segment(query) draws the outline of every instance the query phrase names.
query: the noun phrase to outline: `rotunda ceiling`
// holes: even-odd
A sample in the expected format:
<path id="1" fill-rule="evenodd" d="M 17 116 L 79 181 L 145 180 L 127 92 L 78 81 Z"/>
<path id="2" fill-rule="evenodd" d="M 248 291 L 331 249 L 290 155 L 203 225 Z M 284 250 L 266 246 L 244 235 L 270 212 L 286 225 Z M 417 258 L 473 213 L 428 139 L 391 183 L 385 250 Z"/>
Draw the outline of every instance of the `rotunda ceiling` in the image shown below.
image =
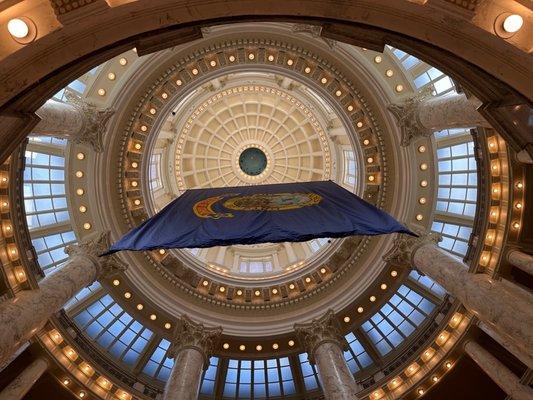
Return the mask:
<path id="1" fill-rule="evenodd" d="M 195 90 L 195 96 L 188 96 L 173 108 L 159 132 L 150 156 L 151 166 L 148 179 L 152 183 L 150 193 L 156 211 L 165 206 L 168 200 L 187 189 L 324 180 L 332 179 L 353 191 L 361 171 L 357 164 L 359 149 L 354 149 L 340 118 L 330 106 L 308 87 L 288 77 L 277 74 L 257 72 L 241 72 L 222 76 Z M 291 243 L 220 247 L 177 252 L 185 260 L 192 255 L 199 261 L 198 267 L 250 282 L 276 277 L 310 265 L 311 259 L 317 259 L 327 247 L 337 246 L 341 243 L 324 238 L 304 243 Z M 326 127 L 336 125 L 335 142 L 327 136 Z M 350 169 L 353 177 L 345 179 L 344 169 Z M 336 155 L 351 154 L 348 160 Z"/>

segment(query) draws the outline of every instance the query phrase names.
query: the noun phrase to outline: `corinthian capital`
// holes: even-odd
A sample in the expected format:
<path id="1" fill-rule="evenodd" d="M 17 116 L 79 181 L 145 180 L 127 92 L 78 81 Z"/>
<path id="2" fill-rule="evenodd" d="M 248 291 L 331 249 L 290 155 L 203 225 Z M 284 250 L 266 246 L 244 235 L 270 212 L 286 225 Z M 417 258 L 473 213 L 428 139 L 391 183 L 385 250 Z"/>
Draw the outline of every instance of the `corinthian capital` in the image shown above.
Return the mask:
<path id="1" fill-rule="evenodd" d="M 103 136 L 106 130 L 108 122 L 115 112 L 115 110 L 108 108 L 101 109 L 84 101 L 75 95 L 67 91 L 65 92 L 65 96 L 70 104 L 76 107 L 83 116 L 83 125 L 82 129 L 71 136 L 71 140 L 77 143 L 87 144 L 93 147 L 96 152 L 103 152 Z"/>
<path id="2" fill-rule="evenodd" d="M 309 323 L 303 324 L 295 324 L 294 326 L 295 332 L 308 354 L 311 363 L 315 363 L 315 351 L 320 345 L 326 342 L 331 342 L 337 344 L 342 349 L 346 350 L 348 345 L 344 337 L 340 334 L 338 322 L 333 311 L 329 310 L 324 316 L 313 320 Z"/>
<path id="3" fill-rule="evenodd" d="M 382 257 L 384 261 L 400 265 L 407 265 L 412 264 L 412 258 L 416 250 L 420 247 L 427 244 L 431 244 L 435 245 L 442 240 L 442 236 L 439 234 L 431 232 L 426 232 L 414 229 L 414 232 L 419 236 L 417 237 L 405 234 L 398 234 L 393 243 L 393 247 Z"/>
<path id="4" fill-rule="evenodd" d="M 120 260 L 116 254 L 110 256 L 100 257 L 100 255 L 108 250 L 110 242 L 109 241 L 109 232 L 101 232 L 88 239 L 75 245 L 70 245 L 66 247 L 65 251 L 71 258 L 77 256 L 86 257 L 91 258 L 97 267 L 97 279 L 111 276 L 126 270 L 127 266 L 124 262 Z"/>
<path id="5" fill-rule="evenodd" d="M 193 348 L 199 351 L 204 356 L 204 365 L 208 365 L 208 359 L 214 349 L 220 338 L 222 331 L 222 327 L 210 328 L 205 328 L 202 324 L 196 323 L 186 316 L 184 314 L 178 321 L 173 333 L 172 343 L 168 353 L 170 358 L 175 358 L 181 350 L 188 348 Z"/>
<path id="6" fill-rule="evenodd" d="M 414 138 L 421 137 L 426 137 L 432 135 L 432 130 L 425 127 L 420 120 L 420 103 L 427 98 L 427 93 L 424 92 L 406 99 L 403 103 L 397 103 L 389 104 L 387 108 L 393 115 L 396 119 L 401 131 L 401 145 L 404 147 L 408 146 Z"/>

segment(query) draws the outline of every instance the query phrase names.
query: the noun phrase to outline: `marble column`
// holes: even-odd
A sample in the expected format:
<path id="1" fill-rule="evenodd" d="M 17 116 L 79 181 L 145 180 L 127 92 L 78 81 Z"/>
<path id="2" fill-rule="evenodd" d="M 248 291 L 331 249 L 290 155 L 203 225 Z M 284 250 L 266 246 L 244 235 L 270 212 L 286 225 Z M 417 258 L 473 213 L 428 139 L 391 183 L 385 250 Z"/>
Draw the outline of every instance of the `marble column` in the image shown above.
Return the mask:
<path id="1" fill-rule="evenodd" d="M 485 333 L 491 337 L 503 347 L 512 354 L 525 365 L 529 368 L 533 370 L 533 357 L 522 351 L 510 340 L 503 335 L 499 333 L 493 328 L 490 327 L 485 323 L 479 320 L 478 325 Z"/>
<path id="2" fill-rule="evenodd" d="M 533 350 L 533 295 L 515 290 L 485 274 L 474 274 L 468 272 L 468 268 L 462 261 L 435 245 L 441 240 L 440 235 L 432 233 L 426 234 L 419 232 L 419 237 L 400 234 L 394 242 L 393 248 L 383 257 L 385 261 L 413 266 L 445 288 L 451 295 L 457 298 L 482 321 L 513 341 L 521 350 L 531 355 Z"/>
<path id="3" fill-rule="evenodd" d="M 95 151 L 99 152 L 103 151 L 102 138 L 107 126 L 109 120 L 114 113 L 114 110 L 108 109 L 100 109 L 95 106 L 85 102 L 72 94 L 66 94 L 67 102 L 58 101 L 53 99 L 48 100 L 36 113 L 41 119 L 32 132 L 39 135 L 66 138 L 74 142 L 87 144 L 93 147 Z"/>
<path id="4" fill-rule="evenodd" d="M 480 368 L 510 397 L 515 400 L 529 400 L 533 399 L 533 390 L 527 386 L 520 383 L 519 378 L 496 358 L 477 343 L 473 341 L 468 341 L 465 346 L 465 351 Z"/>
<path id="5" fill-rule="evenodd" d="M 216 328 L 206 328 L 201 324 L 195 323 L 186 316 L 182 316 L 179 320 L 173 334 L 173 340 L 169 351 L 168 356 L 174 359 L 174 364 L 169 379 L 166 384 L 163 399 L 166 400 L 195 400 L 198 398 L 203 370 L 209 365 L 209 358 L 220 337 L 222 330 L 220 327 Z"/>
<path id="6" fill-rule="evenodd" d="M 529 274 L 529 275 L 533 275 L 533 256 L 522 252 L 518 250 L 513 249 L 508 252 L 507 256 L 507 260 L 514 266 Z"/>
<path id="7" fill-rule="evenodd" d="M 107 233 L 97 235 L 92 239 L 76 245 L 68 247 L 66 251 L 70 257 L 64 266 L 40 281 L 38 289 L 20 292 L 15 298 L 0 303 L 0 364 L 9 358 L 17 349 L 40 329 L 53 314 L 57 312 L 80 290 L 102 277 L 109 276 L 126 269 L 125 265 L 120 261 L 116 255 L 105 257 L 97 257 L 108 248 Z"/>
<path id="8" fill-rule="evenodd" d="M 462 128 L 480 126 L 490 126 L 477 110 L 480 103 L 473 99 L 469 99 L 463 94 L 451 94 L 435 97 L 422 94 L 411 97 L 400 104 L 389 104 L 388 109 L 396 118 L 402 133 L 401 142 L 402 146 L 408 146 L 412 140 L 418 137 L 426 137 L 432 135 L 434 131 L 450 128 Z"/>
<path id="9" fill-rule="evenodd" d="M 7 386 L 0 392 L 0 400 L 21 400 L 48 368 L 48 361 L 43 358 L 37 358 Z"/>
<path id="10" fill-rule="evenodd" d="M 306 350 L 311 363 L 316 365 L 318 371 L 318 375 L 326 400 L 349 400 L 357 399 L 356 395 L 358 388 L 356 383 L 347 365 L 343 355 L 343 350 L 347 349 L 348 344 L 345 339 L 339 332 L 338 322 L 332 310 L 330 310 L 322 317 L 306 324 L 296 324 L 294 328 L 299 340 Z"/>

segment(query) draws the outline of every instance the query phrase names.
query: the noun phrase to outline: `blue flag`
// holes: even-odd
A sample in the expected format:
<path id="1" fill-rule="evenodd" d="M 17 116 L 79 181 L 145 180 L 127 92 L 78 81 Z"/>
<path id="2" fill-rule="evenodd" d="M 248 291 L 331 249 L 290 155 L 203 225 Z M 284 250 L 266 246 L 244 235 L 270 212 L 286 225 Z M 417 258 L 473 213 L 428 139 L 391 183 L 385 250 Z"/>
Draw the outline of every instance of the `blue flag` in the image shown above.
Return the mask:
<path id="1" fill-rule="evenodd" d="M 341 187 L 331 181 L 263 185 L 187 190 L 184 194 L 174 200 L 158 213 L 133 229 L 110 247 L 106 255 L 122 250 L 145 250 L 183 248 L 199 248 L 240 244 L 252 244 L 272 242 L 294 242 L 305 241 L 317 238 L 336 238 L 354 235 L 376 235 L 400 232 L 415 235 L 388 214 Z"/>

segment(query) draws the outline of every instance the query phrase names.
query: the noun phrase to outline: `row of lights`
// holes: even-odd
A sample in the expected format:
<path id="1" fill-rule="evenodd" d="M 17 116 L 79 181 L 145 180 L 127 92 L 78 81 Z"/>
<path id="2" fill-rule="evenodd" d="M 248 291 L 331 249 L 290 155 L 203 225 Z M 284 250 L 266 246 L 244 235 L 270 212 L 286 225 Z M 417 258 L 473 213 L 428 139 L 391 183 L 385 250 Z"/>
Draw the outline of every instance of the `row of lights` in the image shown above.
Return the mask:
<path id="1" fill-rule="evenodd" d="M 398 276 L 398 272 L 396 270 L 392 270 L 390 273 L 391 277 L 395 278 Z M 375 295 L 370 295 L 372 296 L 369 296 L 369 300 L 370 302 L 374 302 L 378 299 Z M 364 311 L 364 307 L 360 306 L 358 307 L 357 308 L 357 313 L 362 314 Z M 388 287 L 386 283 L 382 283 L 380 286 L 381 291 L 382 290 L 386 290 Z M 346 323 L 349 323 L 351 320 L 349 316 L 345 316 L 342 320 Z"/>
<path id="2" fill-rule="evenodd" d="M 289 347 L 293 347 L 295 345 L 295 341 L 291 339 L 287 342 L 287 343 Z M 242 344 L 238 346 L 238 348 L 241 352 L 246 350 L 246 345 Z M 230 349 L 230 344 L 226 342 L 222 346 L 222 348 L 226 350 Z M 255 346 L 256 351 L 261 351 L 263 350 L 263 346 L 259 344 Z M 279 344 L 277 343 L 273 343 L 272 345 L 272 349 L 275 350 L 279 349 Z"/>
<path id="3" fill-rule="evenodd" d="M 257 297 L 261 296 L 262 292 L 263 291 L 255 289 L 254 294 Z M 206 287 L 210 285 L 208 280 L 203 280 L 202 282 L 202 286 Z M 226 287 L 220 285 L 219 290 L 222 294 L 226 291 Z M 243 295 L 243 291 L 239 288 L 236 292 L 237 297 L 238 296 L 242 296 Z M 296 289 L 296 285 L 292 283 L 288 285 L 289 289 L 292 290 Z M 276 288 L 272 288 L 271 293 L 275 295 L 279 293 L 278 289 Z M 321 274 L 325 274 L 327 273 L 327 269 L 323 267 L 319 270 Z M 311 277 L 307 277 L 304 279 L 306 283 L 310 284 L 312 281 Z"/>
<path id="4" fill-rule="evenodd" d="M 77 160 L 81 161 L 85 159 L 86 157 L 85 153 L 79 151 L 76 155 Z M 84 172 L 81 170 L 77 170 L 74 174 L 76 178 L 81 179 L 85 176 Z M 88 210 L 87 206 L 83 204 L 81 204 L 78 209 L 80 213 L 85 214 Z M 84 230 L 89 230 L 92 228 L 92 224 L 89 222 L 83 222 L 82 226 Z M 85 194 L 85 192 L 83 188 L 77 188 L 76 190 L 76 194 L 81 197 Z"/>
<path id="5" fill-rule="evenodd" d="M 94 375 L 96 371 L 90 364 L 85 361 L 81 361 L 76 365 L 86 377 L 90 378 Z M 79 356 L 75 350 L 70 345 L 66 345 L 62 350 L 63 354 L 72 362 L 76 362 L 78 360 Z M 95 381 L 98 386 L 103 389 L 108 391 L 112 389 L 113 385 L 111 381 L 101 374 Z M 59 346 L 64 340 L 61 334 L 55 329 L 48 332 L 49 336 L 54 343 Z M 119 388 L 115 393 L 115 397 L 116 397 L 122 400 L 129 400 L 133 397 L 129 393 Z M 69 387 L 72 383 L 72 379 L 66 377 L 61 380 L 63 385 Z M 77 396 L 84 399 L 89 394 L 85 391 L 81 390 L 77 392 Z"/>
<path id="6" fill-rule="evenodd" d="M 132 296 L 131 292 L 126 291 L 125 293 L 124 291 L 124 297 L 128 300 L 132 298 Z M 121 283 L 119 279 L 114 279 L 112 282 L 113 286 L 118 287 Z M 139 302 L 136 306 L 136 310 L 142 311 L 144 308 L 144 304 L 140 303 Z M 169 321 L 164 324 L 164 328 L 168 330 L 171 329 L 172 325 Z M 149 318 L 152 322 L 153 321 L 157 320 L 157 315 L 155 314 L 150 314 Z"/>
<path id="7" fill-rule="evenodd" d="M 374 57 L 374 61 L 376 64 L 380 64 L 383 60 L 382 56 L 381 55 L 377 55 Z M 390 78 L 394 75 L 394 71 L 391 69 L 387 69 L 385 72 L 385 76 L 389 78 Z M 397 84 L 395 87 L 395 91 L 399 93 L 403 91 L 404 90 L 404 86 L 401 84 Z"/>
<path id="8" fill-rule="evenodd" d="M 15 243 L 5 244 L 4 248 L 11 262 L 18 260 L 19 253 Z M 9 237 L 13 235 L 13 229 L 11 219 L 7 219 L 1 222 L 1 226 L 3 233 L 5 237 Z M 25 282 L 27 278 L 24 267 L 19 265 L 20 266 L 15 267 L 13 272 L 18 282 L 21 283 Z M 0 171 L 0 186 L 7 186 L 9 182 L 8 176 L 5 171 Z M 3 212 L 8 212 L 9 202 L 6 198 L 2 200 L 0 210 Z"/>
<path id="9" fill-rule="evenodd" d="M 440 347 L 444 346 L 451 337 L 451 333 L 446 330 L 442 331 L 434 342 Z M 404 372 L 405 376 L 409 378 L 413 377 L 421 367 L 419 363 L 415 361 L 408 366 Z M 437 352 L 433 347 L 431 347 L 424 351 L 421 357 L 421 361 L 426 363 L 433 359 Z M 450 320 L 448 324 L 453 329 L 458 328 L 464 316 L 457 311 Z M 387 388 L 392 391 L 398 388 L 403 382 L 402 378 L 400 376 L 396 376 L 386 384 Z M 371 393 L 368 398 L 371 400 L 376 400 L 385 396 L 385 392 L 381 387 Z M 454 365 L 451 360 L 448 360 L 443 363 L 445 370 L 450 370 Z M 416 392 L 420 397 L 425 393 L 427 389 L 423 387 L 416 388 Z M 440 378 L 438 375 L 431 375 L 431 383 L 437 383 Z"/>
<path id="10" fill-rule="evenodd" d="M 115 72 L 110 71 L 107 75 L 107 79 L 112 82 L 116 80 L 116 76 L 117 77 Z M 119 65 L 123 67 L 127 65 L 128 63 L 128 59 L 124 57 L 120 57 L 118 61 Z M 102 97 L 106 95 L 107 93 L 106 89 L 104 88 L 100 88 L 97 90 L 97 94 Z"/>

